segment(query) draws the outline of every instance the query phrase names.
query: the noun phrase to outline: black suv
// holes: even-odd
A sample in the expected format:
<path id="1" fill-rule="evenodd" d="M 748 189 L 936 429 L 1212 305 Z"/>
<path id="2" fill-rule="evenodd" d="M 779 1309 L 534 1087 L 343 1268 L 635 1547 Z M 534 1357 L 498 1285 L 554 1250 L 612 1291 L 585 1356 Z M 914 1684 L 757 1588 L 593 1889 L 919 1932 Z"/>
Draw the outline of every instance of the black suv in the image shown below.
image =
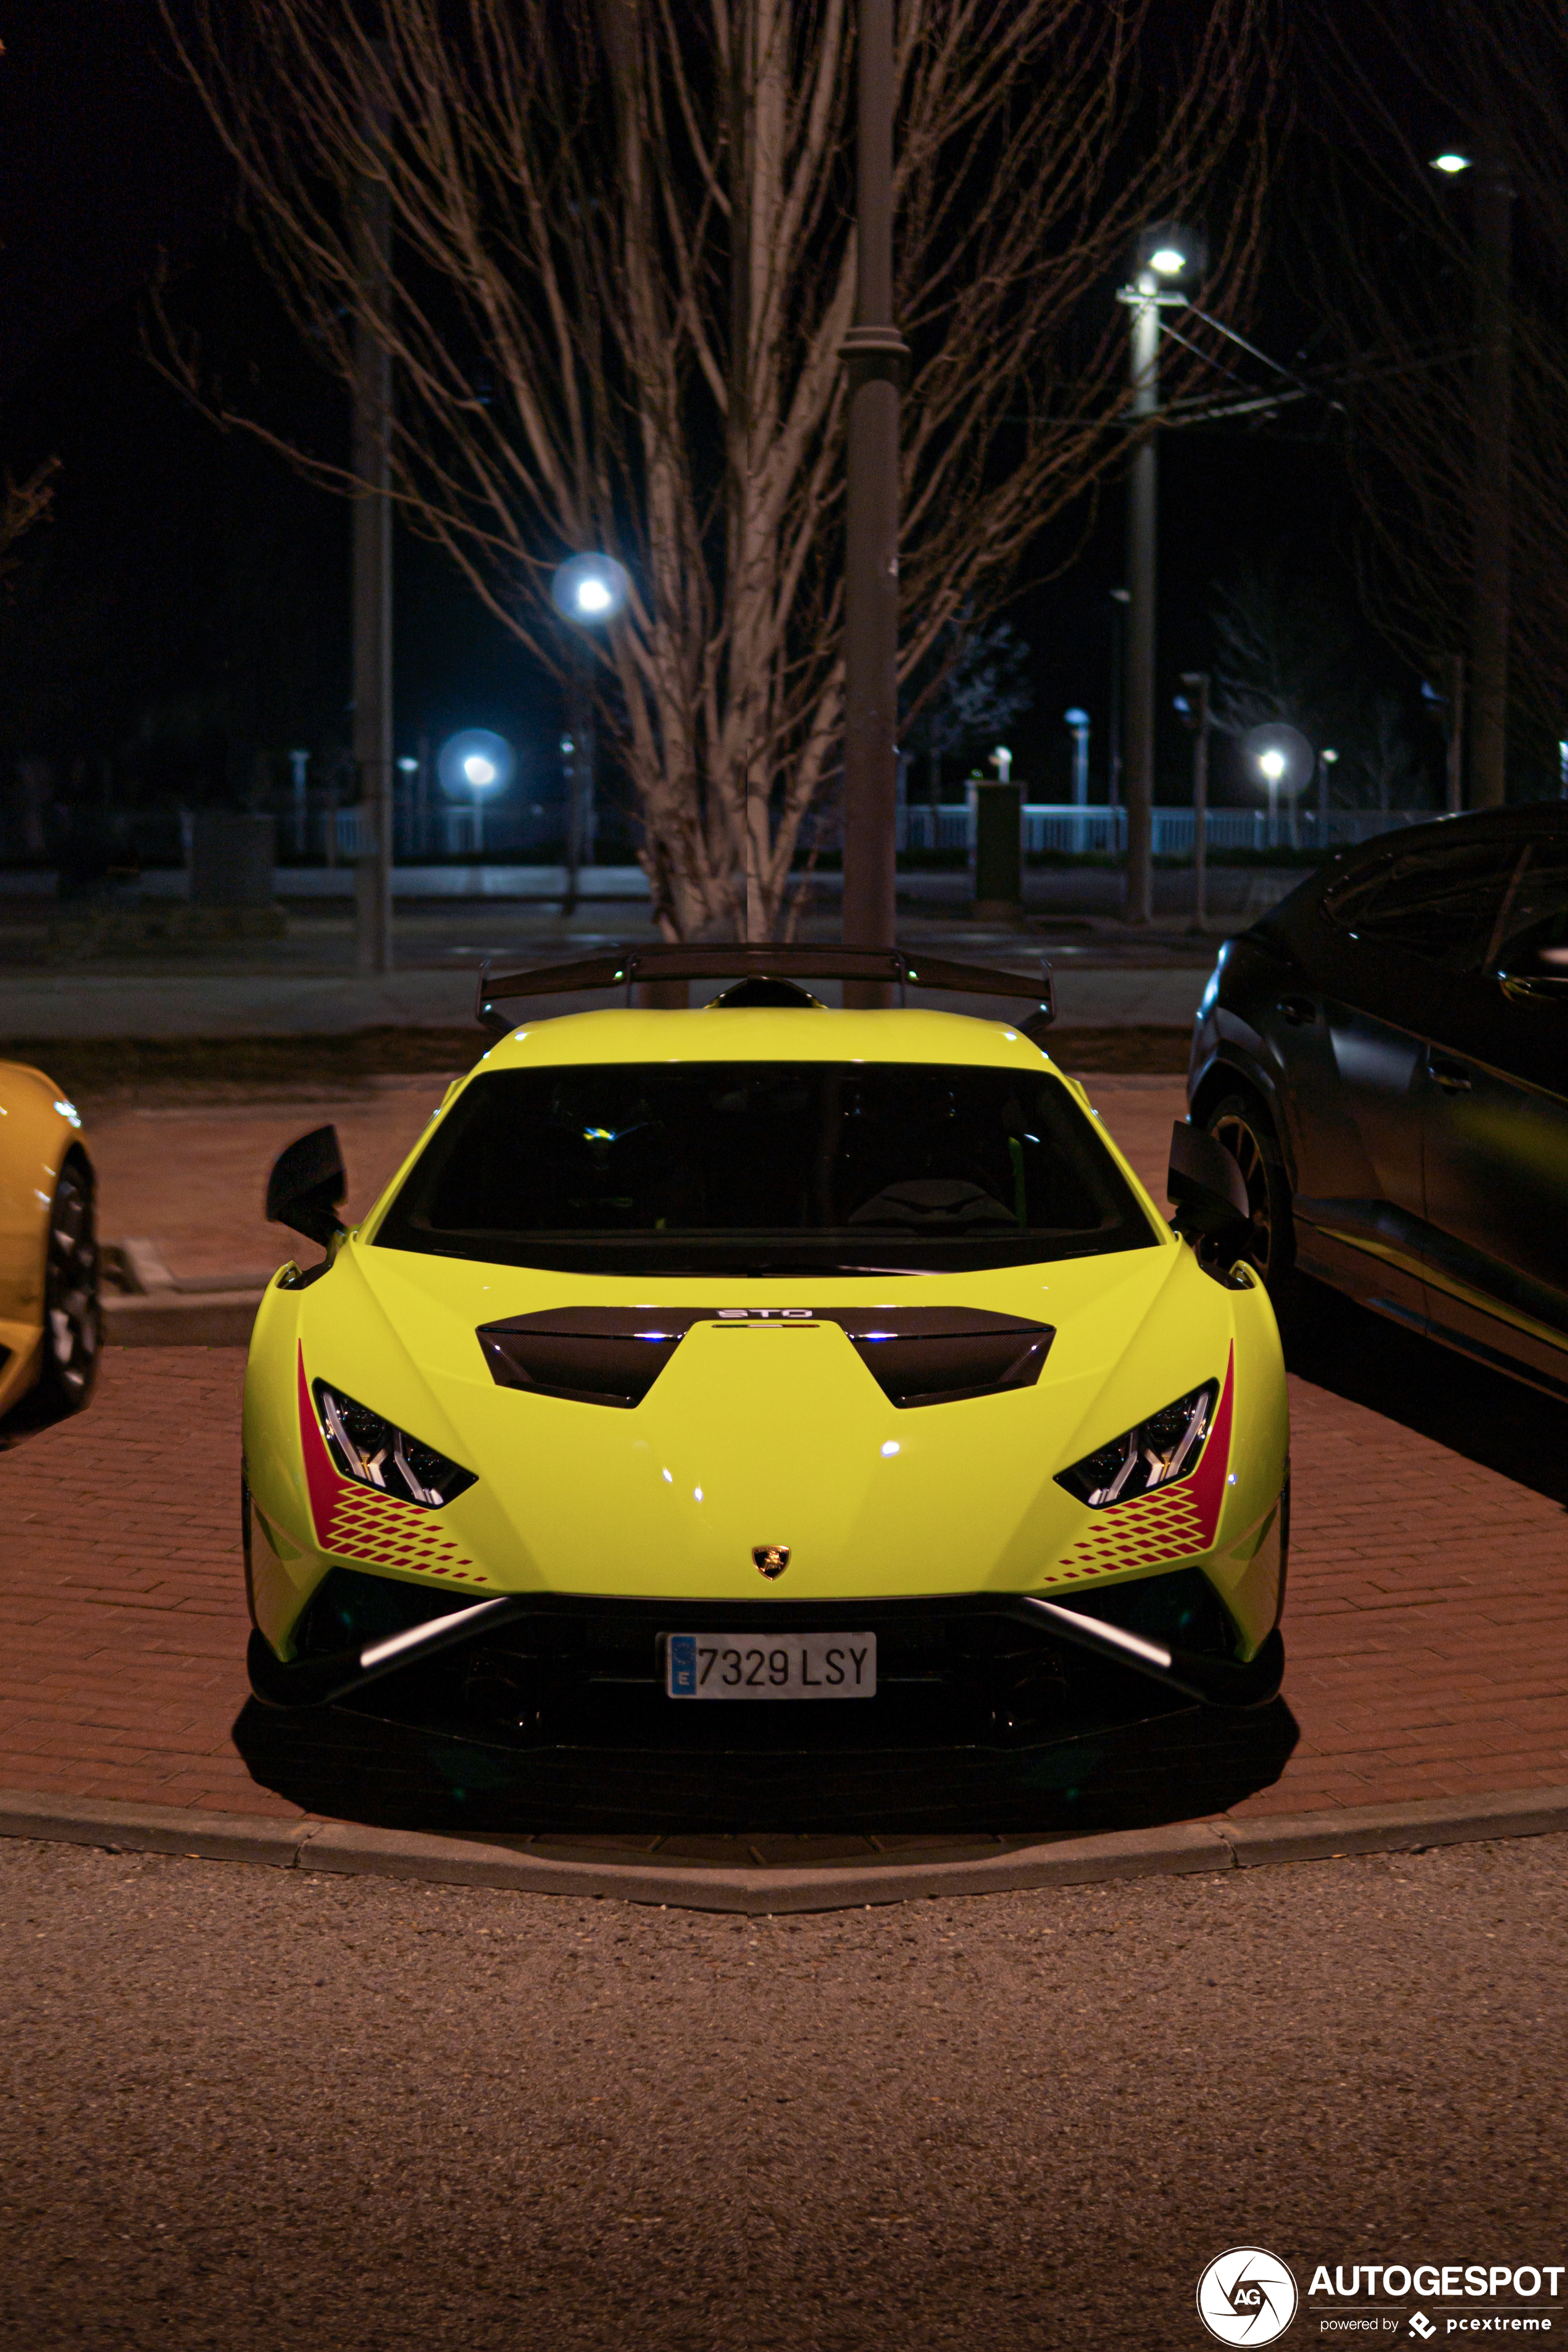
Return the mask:
<path id="1" fill-rule="evenodd" d="M 1568 1397 L 1568 805 L 1546 804 L 1467 814 L 1388 835 L 1339 856 L 1223 951 L 1199 1006 L 1187 1084 L 1192 1116 L 1232 1150 L 1248 1184 L 1255 1262 L 1286 1318 L 1301 1299 L 1296 1276 L 1312 1276 L 1382 1313 L 1558 1396 Z"/>

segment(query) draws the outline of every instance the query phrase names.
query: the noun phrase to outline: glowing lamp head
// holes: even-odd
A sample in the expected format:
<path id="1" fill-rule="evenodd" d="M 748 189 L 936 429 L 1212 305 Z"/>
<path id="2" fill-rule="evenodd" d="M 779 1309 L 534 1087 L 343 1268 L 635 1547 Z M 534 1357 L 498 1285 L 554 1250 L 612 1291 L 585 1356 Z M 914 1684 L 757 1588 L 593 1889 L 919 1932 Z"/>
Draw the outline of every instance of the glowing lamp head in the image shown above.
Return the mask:
<path id="1" fill-rule="evenodd" d="M 1207 262 L 1206 239 L 1202 229 L 1192 222 L 1167 220 L 1150 224 L 1137 237 L 1134 258 L 1142 290 L 1157 291 L 1162 283 L 1169 285 L 1179 280 L 1188 286 L 1204 275 Z"/>
<path id="2" fill-rule="evenodd" d="M 505 791 L 516 771 L 516 757 L 509 741 L 490 730 L 465 729 L 443 743 L 437 756 L 437 771 L 443 791 L 453 798 L 467 801 Z"/>
<path id="3" fill-rule="evenodd" d="M 609 622 L 623 610 L 630 592 L 630 578 L 623 566 L 609 555 L 586 552 L 571 558 L 558 567 L 552 581 L 552 594 L 556 609 L 568 620 L 584 625 Z"/>
<path id="4" fill-rule="evenodd" d="M 1432 159 L 1432 168 L 1450 176 L 1458 175 L 1469 168 L 1471 160 L 1467 154 L 1454 151 L 1446 151 Z"/>
<path id="5" fill-rule="evenodd" d="M 1271 796 L 1278 793 L 1294 801 L 1318 772 L 1316 749 L 1297 729 L 1282 721 L 1271 721 L 1252 729 L 1243 740 L 1242 751 L 1252 772 L 1266 784 Z"/>

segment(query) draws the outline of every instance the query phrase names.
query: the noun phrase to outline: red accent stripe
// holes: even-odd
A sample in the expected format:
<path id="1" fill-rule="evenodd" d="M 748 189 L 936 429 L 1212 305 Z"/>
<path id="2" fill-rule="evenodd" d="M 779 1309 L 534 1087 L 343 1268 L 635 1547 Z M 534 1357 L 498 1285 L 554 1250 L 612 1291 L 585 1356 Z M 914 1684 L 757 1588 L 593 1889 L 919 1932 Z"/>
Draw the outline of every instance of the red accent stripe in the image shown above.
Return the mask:
<path id="1" fill-rule="evenodd" d="M 331 1521 L 335 1508 L 347 1496 L 348 1485 L 336 1471 L 329 1454 L 310 1401 L 300 1344 L 299 1350 L 298 1386 L 301 1444 L 308 1489 L 318 1545 L 322 1549 L 331 1549 Z"/>
<path id="2" fill-rule="evenodd" d="M 1215 1418 L 1196 1471 L 1175 1490 L 1185 1492 L 1196 1507 L 1200 1521 L 1201 1549 L 1208 1549 L 1215 1540 L 1225 1494 L 1229 1458 L 1233 1413 L 1234 1349 L 1232 1346 Z"/>

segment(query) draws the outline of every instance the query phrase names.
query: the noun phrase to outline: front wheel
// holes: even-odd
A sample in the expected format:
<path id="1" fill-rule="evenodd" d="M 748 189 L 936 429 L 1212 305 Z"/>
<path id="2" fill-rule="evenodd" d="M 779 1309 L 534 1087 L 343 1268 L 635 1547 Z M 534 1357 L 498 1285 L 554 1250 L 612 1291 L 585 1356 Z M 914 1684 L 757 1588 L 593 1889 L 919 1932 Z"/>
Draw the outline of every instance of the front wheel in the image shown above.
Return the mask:
<path id="1" fill-rule="evenodd" d="M 51 1203 L 47 1239 L 41 1367 L 36 1391 L 36 1403 L 49 1417 L 61 1417 L 80 1410 L 89 1402 L 96 1378 L 102 1334 L 93 1175 L 84 1161 L 72 1158 L 61 1171 Z"/>
<path id="2" fill-rule="evenodd" d="M 1289 1185 L 1273 1126 L 1259 1106 L 1239 1092 L 1223 1097 L 1206 1116 L 1207 1132 L 1227 1150 L 1239 1167 L 1249 1200 L 1248 1237 L 1245 1254 L 1264 1282 L 1279 1312 L 1290 1286 L 1294 1265 L 1294 1239 Z"/>

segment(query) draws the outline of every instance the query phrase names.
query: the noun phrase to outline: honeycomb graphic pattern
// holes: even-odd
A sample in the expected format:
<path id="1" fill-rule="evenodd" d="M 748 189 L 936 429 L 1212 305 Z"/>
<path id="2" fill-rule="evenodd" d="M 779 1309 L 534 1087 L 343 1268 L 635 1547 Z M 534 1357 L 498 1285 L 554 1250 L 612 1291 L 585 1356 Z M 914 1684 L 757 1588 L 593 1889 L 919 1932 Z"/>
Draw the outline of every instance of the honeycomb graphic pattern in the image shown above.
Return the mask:
<path id="1" fill-rule="evenodd" d="M 1064 1582 L 1101 1574 L 1157 1566 L 1195 1556 L 1207 1548 L 1205 1521 L 1189 1480 L 1117 1507 L 1071 1546 L 1047 1582 Z"/>
<path id="2" fill-rule="evenodd" d="M 331 1507 L 331 1516 L 322 1538 L 322 1549 L 376 1566 L 422 1571 L 482 1585 L 489 1580 L 453 1540 L 439 1514 L 394 1497 L 379 1495 L 349 1482 L 341 1482 Z"/>

